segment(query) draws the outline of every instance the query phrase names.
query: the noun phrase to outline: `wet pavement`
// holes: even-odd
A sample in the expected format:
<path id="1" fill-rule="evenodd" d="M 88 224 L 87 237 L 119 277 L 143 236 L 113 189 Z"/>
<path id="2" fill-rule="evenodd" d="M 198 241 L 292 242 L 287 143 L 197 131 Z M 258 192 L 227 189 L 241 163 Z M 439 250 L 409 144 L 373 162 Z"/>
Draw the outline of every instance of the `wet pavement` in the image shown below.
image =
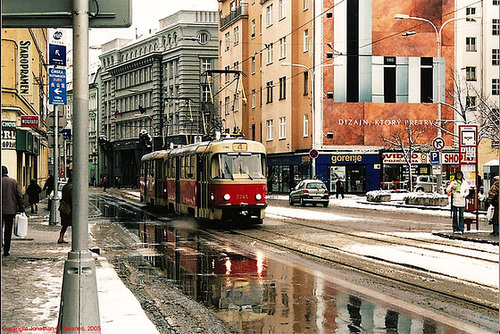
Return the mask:
<path id="1" fill-rule="evenodd" d="M 172 220 L 164 219 L 161 223 L 154 216 L 134 211 L 132 205 L 120 204 L 116 207 L 105 201 L 96 200 L 95 204 L 100 208 L 104 216 L 116 223 L 121 224 L 140 241 L 142 257 L 130 257 L 129 262 L 139 270 L 144 271 L 144 259 L 154 270 L 148 269 L 148 275 L 161 275 L 175 285 L 185 294 L 212 310 L 239 332 L 246 333 L 374 333 L 378 332 L 399 333 L 468 333 L 459 324 L 441 323 L 435 320 L 431 313 L 410 311 L 369 299 L 357 290 L 349 289 L 338 284 L 335 279 L 316 271 L 280 260 L 270 254 L 257 250 L 241 249 L 229 242 L 221 243 L 199 229 L 195 221 L 191 219 Z"/>

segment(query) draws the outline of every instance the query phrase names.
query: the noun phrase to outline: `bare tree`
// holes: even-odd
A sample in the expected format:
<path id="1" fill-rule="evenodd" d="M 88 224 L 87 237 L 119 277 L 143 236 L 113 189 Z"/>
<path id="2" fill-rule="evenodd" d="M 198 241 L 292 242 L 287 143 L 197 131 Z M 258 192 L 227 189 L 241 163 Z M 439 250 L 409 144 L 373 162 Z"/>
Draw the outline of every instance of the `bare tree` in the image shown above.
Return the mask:
<path id="1" fill-rule="evenodd" d="M 455 105 L 451 105 L 447 103 L 441 103 L 454 110 L 455 116 L 453 120 L 442 120 L 441 131 L 452 136 L 455 143 L 458 142 L 458 133 L 453 129 L 451 131 L 447 125 L 452 122 L 457 122 L 465 124 L 477 124 L 479 141 L 486 138 L 490 139 L 497 144 L 499 140 L 499 110 L 498 101 L 488 96 L 481 92 L 472 84 L 463 79 L 457 71 L 454 78 L 454 90 L 452 94 L 448 94 L 455 100 Z M 437 128 L 440 125 L 436 124 Z"/>
<path id="2" fill-rule="evenodd" d="M 412 159 L 414 152 L 426 152 L 430 151 L 430 145 L 423 143 L 419 140 L 427 132 L 434 127 L 427 125 L 416 125 L 408 122 L 408 124 L 396 127 L 389 133 L 387 137 L 382 137 L 383 142 L 387 143 L 389 147 L 390 147 L 402 152 L 404 160 L 409 170 L 409 188 L 411 192 L 414 188 L 412 183 L 413 177 L 412 167 L 413 167 Z"/>

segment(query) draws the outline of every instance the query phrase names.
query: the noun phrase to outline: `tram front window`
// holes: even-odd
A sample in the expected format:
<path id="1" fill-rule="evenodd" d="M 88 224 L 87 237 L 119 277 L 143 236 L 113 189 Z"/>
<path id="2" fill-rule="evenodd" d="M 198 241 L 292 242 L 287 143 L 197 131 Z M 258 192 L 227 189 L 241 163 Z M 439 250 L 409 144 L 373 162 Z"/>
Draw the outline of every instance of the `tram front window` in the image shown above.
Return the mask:
<path id="1" fill-rule="evenodd" d="M 240 153 L 225 153 L 212 156 L 211 169 L 211 177 L 215 179 L 264 179 L 263 164 L 264 159 L 262 154 Z"/>

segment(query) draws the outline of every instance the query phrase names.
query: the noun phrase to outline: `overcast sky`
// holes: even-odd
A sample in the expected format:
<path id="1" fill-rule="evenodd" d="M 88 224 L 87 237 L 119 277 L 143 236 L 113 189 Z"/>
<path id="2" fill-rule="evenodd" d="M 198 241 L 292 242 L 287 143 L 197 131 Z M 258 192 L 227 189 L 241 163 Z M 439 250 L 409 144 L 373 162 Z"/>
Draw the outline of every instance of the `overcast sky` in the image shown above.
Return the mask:
<path id="1" fill-rule="evenodd" d="M 124 29 L 91 29 L 89 36 L 91 46 L 97 46 L 116 38 L 134 38 L 136 29 L 139 35 L 148 33 L 150 29 L 158 29 L 159 25 L 159 20 L 168 16 L 180 10 L 218 10 L 218 5 L 217 0 L 132 0 L 132 27 Z"/>

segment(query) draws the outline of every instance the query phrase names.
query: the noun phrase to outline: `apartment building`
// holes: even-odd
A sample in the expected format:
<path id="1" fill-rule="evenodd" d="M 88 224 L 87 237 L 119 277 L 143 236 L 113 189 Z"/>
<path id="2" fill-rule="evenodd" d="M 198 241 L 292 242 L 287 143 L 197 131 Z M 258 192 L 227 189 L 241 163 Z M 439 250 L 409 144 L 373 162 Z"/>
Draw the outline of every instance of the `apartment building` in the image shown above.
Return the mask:
<path id="1" fill-rule="evenodd" d="M 31 179 L 36 179 L 41 186 L 48 175 L 49 144 L 47 122 L 49 116 L 47 89 L 47 29 L 2 29 L 2 139 L 1 156 L 2 164 L 8 168 L 10 176 L 18 180 L 23 190 L 29 185 Z"/>
<path id="2" fill-rule="evenodd" d="M 142 155 L 152 150 L 160 150 L 174 145 L 191 143 L 204 137 L 212 120 L 210 116 L 213 92 L 218 88 L 214 81 L 210 81 L 206 73 L 217 68 L 217 13 L 212 11 L 180 11 L 160 20 L 160 30 L 134 40 L 115 39 L 103 45 L 103 52 L 99 57 L 102 65 L 101 82 L 102 87 L 101 98 L 100 146 L 104 155 L 99 164 L 99 174 L 108 178 L 112 185 L 131 186 L 139 186 L 139 166 Z M 147 142 L 146 138 L 151 138 L 151 143 Z"/>
<path id="3" fill-rule="evenodd" d="M 479 106 L 484 99 L 498 115 L 500 91 L 500 53 L 499 49 L 500 35 L 500 1 L 496 0 L 477 1 L 467 0 L 459 0 L 457 4 L 456 18 L 460 18 L 456 23 L 456 68 L 455 79 L 461 88 L 457 95 L 461 105 L 466 107 L 468 120 L 481 122 L 484 117 L 480 111 Z M 480 172 L 482 175 L 482 166 L 492 160 L 498 160 L 498 143 L 486 138 L 481 140 L 479 152 L 479 162 Z"/>
<path id="4" fill-rule="evenodd" d="M 268 154 L 267 164 L 268 168 L 269 192 L 288 192 L 291 185 L 311 175 L 311 161 L 308 154 L 312 146 L 312 113 L 313 101 L 312 86 L 314 69 L 313 64 L 313 13 L 312 2 L 301 0 L 268 0 L 230 1 L 219 1 L 220 22 L 219 27 L 219 63 L 221 87 L 219 109 L 223 119 L 223 127 L 226 133 L 241 134 L 246 138 L 262 142 L 266 147 Z"/>

